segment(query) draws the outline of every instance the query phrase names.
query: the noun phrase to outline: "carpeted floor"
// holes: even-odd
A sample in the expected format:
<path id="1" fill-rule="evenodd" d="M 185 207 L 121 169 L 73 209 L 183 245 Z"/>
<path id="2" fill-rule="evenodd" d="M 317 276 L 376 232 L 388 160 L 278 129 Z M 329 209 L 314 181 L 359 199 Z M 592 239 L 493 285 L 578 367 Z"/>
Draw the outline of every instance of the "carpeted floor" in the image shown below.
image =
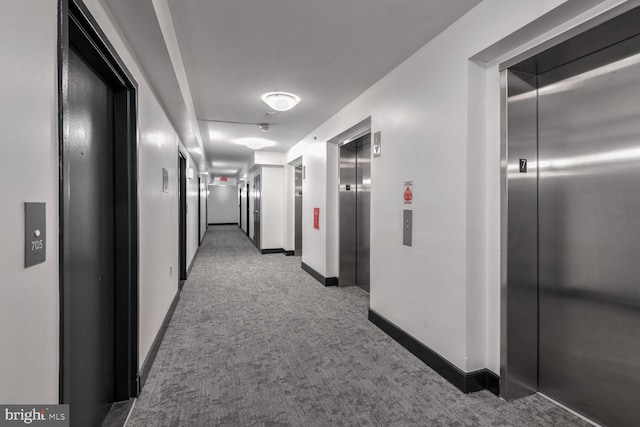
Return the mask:
<path id="1" fill-rule="evenodd" d="M 538 396 L 507 403 L 487 391 L 464 395 L 367 320 L 368 295 L 358 288 L 325 288 L 300 268 L 300 258 L 280 254 L 260 255 L 245 235 L 235 226 L 216 226 L 209 229 L 141 395 L 134 407 L 127 426 L 508 426 L 588 426 L 585 422 Z"/>

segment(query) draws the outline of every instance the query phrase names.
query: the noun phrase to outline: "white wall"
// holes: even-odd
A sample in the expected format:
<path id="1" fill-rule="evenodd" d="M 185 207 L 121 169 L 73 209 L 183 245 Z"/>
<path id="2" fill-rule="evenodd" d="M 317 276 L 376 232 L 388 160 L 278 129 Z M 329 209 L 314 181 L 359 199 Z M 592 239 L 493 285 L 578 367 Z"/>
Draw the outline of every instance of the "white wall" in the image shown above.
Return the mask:
<path id="1" fill-rule="evenodd" d="M 327 144 L 313 140 L 314 132 L 302 141 L 287 151 L 286 161 L 290 163 L 301 157 L 303 167 L 305 171 L 303 181 L 302 223 L 303 247 L 302 261 L 306 264 L 325 277 L 332 277 L 327 274 L 327 206 L 326 202 L 327 192 Z M 319 228 L 315 229 L 313 225 L 313 208 L 320 208 Z M 292 219 L 296 216 L 292 214 L 286 217 Z M 290 192 L 287 197 L 292 198 L 293 196 Z M 346 125 L 345 129 L 351 127 Z"/>
<path id="2" fill-rule="evenodd" d="M 337 274 L 338 236 L 336 205 L 337 161 L 336 147 L 325 142 L 371 115 L 373 131 L 382 131 L 382 157 L 372 160 L 371 231 L 371 308 L 397 325 L 466 372 L 486 367 L 499 373 L 499 142 L 499 77 L 497 63 L 515 52 L 501 52 L 502 58 L 493 57 L 491 64 L 475 64 L 469 59 L 562 4 L 562 0 L 521 1 L 488 0 L 474 9 L 289 150 L 286 160 L 291 161 L 303 154 L 307 175 L 304 183 L 303 242 L 303 261 L 325 276 Z M 414 224 L 413 247 L 402 246 L 402 183 L 408 180 L 414 180 Z M 320 230 L 314 230 L 309 218 L 314 207 L 320 207 Z M 580 16 L 572 25 L 597 13 L 595 9 Z M 521 52 L 530 40 L 522 39 L 515 47 Z M 531 36 L 548 40 L 557 28 L 548 34 Z M 621 2 L 609 1 L 609 6 Z"/>
<path id="3" fill-rule="evenodd" d="M 58 223 L 57 34 L 57 3 L 32 0 L 24 0 L 6 5 L 0 19 L 0 49 L 2 53 L 0 90 L 3 108 L 0 117 L 3 131 L 0 136 L 4 150 L 4 163 L 1 169 L 3 204 L 0 214 L 3 243 L 0 247 L 0 269 L 3 275 L 0 288 L 0 403 L 58 403 L 59 342 Z M 164 111 L 151 89 L 138 64 L 100 0 L 85 0 L 86 5 L 138 84 L 139 214 L 139 279 L 139 363 L 143 363 L 178 288 L 178 234 L 177 161 L 179 140 Z M 47 262 L 27 269 L 23 268 L 23 205 L 25 201 L 47 202 Z M 162 167 L 169 171 L 170 187 L 168 193 L 162 193 Z M 189 237 L 193 240 L 193 215 L 188 220 Z M 189 202 L 194 206 L 193 185 L 189 185 Z M 194 246 L 190 244 L 190 253 L 194 253 Z"/>
<path id="4" fill-rule="evenodd" d="M 236 185 L 231 186 L 209 185 L 208 210 L 208 223 L 212 224 L 238 223 L 238 190 Z"/>
<path id="5" fill-rule="evenodd" d="M 262 194 L 261 205 L 261 249 L 276 249 L 283 248 L 284 244 L 284 225 L 285 203 L 285 180 L 284 167 L 280 166 L 263 166 L 261 176 L 261 190 Z"/>
<path id="6" fill-rule="evenodd" d="M 57 2 L 44 2 L 37 0 L 3 3 L 3 11 L 0 15 L 0 76 L 0 130 L 0 145 L 3 149 L 0 185 L 2 204 L 0 211 L 0 271 L 2 275 L 0 282 L 0 401 L 5 404 L 18 403 L 58 403 L 59 328 L 58 233 L 58 178 L 57 73 Z M 46 263 L 24 269 L 24 202 L 46 202 L 47 228 Z"/>
<path id="7" fill-rule="evenodd" d="M 241 221 L 240 225 L 243 232 L 247 233 L 247 207 L 248 199 L 247 188 L 247 184 L 245 180 L 241 180 L 239 184 L 241 191 L 241 206 L 240 210 L 241 214 Z"/>
<path id="8" fill-rule="evenodd" d="M 199 208 L 201 213 L 200 218 L 200 240 L 202 240 L 206 234 L 208 225 L 207 216 L 207 197 L 208 179 L 208 175 L 201 175 L 200 193 Z"/>
<path id="9" fill-rule="evenodd" d="M 198 211 L 199 207 L 198 188 L 198 175 L 197 166 L 192 157 L 181 143 L 180 148 L 181 152 L 186 155 L 187 163 L 187 171 L 193 168 L 193 174 L 191 179 L 187 178 L 187 264 L 187 268 L 190 266 L 197 252 L 199 245 L 199 236 Z"/>

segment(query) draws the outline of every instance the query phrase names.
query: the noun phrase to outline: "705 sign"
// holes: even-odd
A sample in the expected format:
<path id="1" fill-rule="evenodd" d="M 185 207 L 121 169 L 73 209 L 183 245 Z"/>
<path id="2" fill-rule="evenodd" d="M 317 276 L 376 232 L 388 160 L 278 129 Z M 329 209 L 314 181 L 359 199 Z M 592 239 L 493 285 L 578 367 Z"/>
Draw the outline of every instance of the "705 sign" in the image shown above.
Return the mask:
<path id="1" fill-rule="evenodd" d="M 37 250 L 41 250 L 43 247 L 43 240 L 37 240 L 31 242 L 31 249 L 32 251 Z"/>

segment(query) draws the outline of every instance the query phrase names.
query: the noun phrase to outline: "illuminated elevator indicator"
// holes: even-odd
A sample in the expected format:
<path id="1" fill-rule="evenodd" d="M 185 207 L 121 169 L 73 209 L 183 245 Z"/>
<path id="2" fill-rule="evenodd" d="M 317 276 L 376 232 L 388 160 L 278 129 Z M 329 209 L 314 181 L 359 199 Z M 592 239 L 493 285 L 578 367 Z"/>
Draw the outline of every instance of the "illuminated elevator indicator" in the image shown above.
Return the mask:
<path id="1" fill-rule="evenodd" d="M 520 173 L 526 173 L 527 171 L 527 159 L 520 159 Z"/>

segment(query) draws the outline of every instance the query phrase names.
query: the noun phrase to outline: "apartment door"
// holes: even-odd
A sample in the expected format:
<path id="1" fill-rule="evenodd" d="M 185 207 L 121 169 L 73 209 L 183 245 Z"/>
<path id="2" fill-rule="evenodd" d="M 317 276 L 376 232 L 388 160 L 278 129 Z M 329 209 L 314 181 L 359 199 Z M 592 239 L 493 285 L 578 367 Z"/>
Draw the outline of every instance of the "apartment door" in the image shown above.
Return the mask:
<path id="1" fill-rule="evenodd" d="M 72 47 L 69 52 L 69 105 L 70 143 L 74 148 L 65 153 L 65 161 L 69 168 L 71 201 L 68 214 L 70 227 L 68 247 L 71 262 L 67 271 L 70 280 L 71 352 L 71 367 L 70 402 L 73 408 L 73 424 L 78 425 L 99 425 L 114 399 L 114 381 L 115 243 L 114 190 L 113 91 L 110 85 L 103 80 L 77 51 Z"/>
<path id="2" fill-rule="evenodd" d="M 246 183 L 246 193 L 245 197 L 246 207 L 246 235 L 249 236 L 250 230 L 249 232 L 250 224 L 250 217 L 251 219 L 249 202 L 250 188 L 250 183 Z"/>

